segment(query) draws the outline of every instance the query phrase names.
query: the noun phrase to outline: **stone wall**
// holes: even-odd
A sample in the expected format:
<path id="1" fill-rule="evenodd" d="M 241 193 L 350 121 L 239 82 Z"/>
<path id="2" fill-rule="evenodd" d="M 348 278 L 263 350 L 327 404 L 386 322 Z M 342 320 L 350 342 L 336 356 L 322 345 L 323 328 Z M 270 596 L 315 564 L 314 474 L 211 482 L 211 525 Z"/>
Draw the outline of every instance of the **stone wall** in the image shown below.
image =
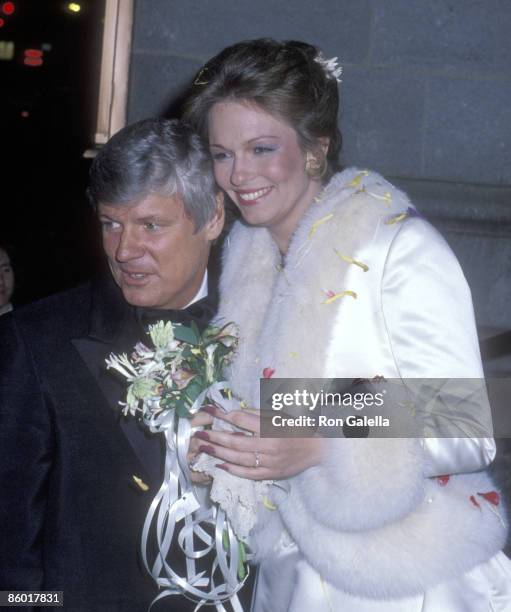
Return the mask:
<path id="1" fill-rule="evenodd" d="M 223 47 L 241 39 L 266 36 L 284 39 L 302 39 L 321 46 L 326 56 L 338 56 L 343 65 L 341 128 L 344 136 L 343 161 L 347 164 L 376 169 L 407 190 L 424 214 L 442 231 L 459 257 L 472 288 L 478 323 L 484 334 L 511 327 L 511 49 L 511 3 L 507 0 L 318 0 L 312 3 L 299 0 L 137 0 L 136 5 L 128 113 L 130 121 L 167 112 L 200 65 Z"/>

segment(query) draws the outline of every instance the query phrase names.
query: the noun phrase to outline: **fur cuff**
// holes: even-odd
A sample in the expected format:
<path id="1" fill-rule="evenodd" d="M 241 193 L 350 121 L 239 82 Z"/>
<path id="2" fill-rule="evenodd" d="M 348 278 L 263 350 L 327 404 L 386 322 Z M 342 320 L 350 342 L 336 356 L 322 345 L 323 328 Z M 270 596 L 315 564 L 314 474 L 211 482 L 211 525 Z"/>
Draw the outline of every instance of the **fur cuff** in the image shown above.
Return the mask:
<path id="1" fill-rule="evenodd" d="M 345 532 L 327 527 L 314 520 L 297 495 L 290 495 L 281 501 L 279 508 L 285 525 L 307 562 L 328 582 L 340 589 L 357 596 L 375 599 L 399 598 L 421 593 L 444 581 L 453 579 L 492 557 L 502 548 L 506 540 L 505 516 L 492 482 L 484 472 L 450 477 L 447 481 L 439 479 L 427 480 L 424 501 L 404 518 L 380 528 L 367 531 Z M 376 508 L 375 513 L 381 512 L 383 505 L 376 494 L 366 503 Z M 345 514 L 343 507 L 339 504 L 337 511 Z M 359 510 L 366 514 L 360 503 Z"/>
<path id="2" fill-rule="evenodd" d="M 346 531 L 358 531 L 379 527 L 403 517 L 420 504 L 424 497 L 423 454 L 420 440 L 400 438 L 376 439 L 325 439 L 325 452 L 322 464 L 306 471 L 292 479 L 290 498 L 298 497 L 304 510 L 311 516 L 303 522 L 318 521 L 331 528 Z"/>

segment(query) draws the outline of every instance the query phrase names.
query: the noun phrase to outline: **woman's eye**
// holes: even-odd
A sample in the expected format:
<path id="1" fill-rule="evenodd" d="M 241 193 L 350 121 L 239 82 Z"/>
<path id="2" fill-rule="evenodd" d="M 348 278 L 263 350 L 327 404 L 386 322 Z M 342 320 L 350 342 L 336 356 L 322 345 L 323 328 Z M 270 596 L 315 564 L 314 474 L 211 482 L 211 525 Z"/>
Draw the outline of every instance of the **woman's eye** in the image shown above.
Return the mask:
<path id="1" fill-rule="evenodd" d="M 253 150 L 254 154 L 259 155 L 269 153 L 274 151 L 275 149 L 271 147 L 261 145 L 257 145 Z"/>
<path id="2" fill-rule="evenodd" d="M 212 159 L 215 161 L 219 161 L 219 162 L 227 160 L 229 156 L 228 155 L 227 153 L 223 152 L 214 152 L 216 153 L 212 153 Z"/>

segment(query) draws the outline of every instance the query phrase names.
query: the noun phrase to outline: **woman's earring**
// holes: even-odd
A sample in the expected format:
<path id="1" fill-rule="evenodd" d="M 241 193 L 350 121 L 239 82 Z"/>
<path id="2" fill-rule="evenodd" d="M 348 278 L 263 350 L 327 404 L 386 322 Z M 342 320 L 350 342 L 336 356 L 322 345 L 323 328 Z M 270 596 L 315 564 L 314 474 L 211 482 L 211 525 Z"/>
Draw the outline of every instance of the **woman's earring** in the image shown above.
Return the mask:
<path id="1" fill-rule="evenodd" d="M 321 179 L 326 172 L 327 168 L 327 162 L 325 156 L 321 162 L 311 153 L 307 151 L 306 156 L 305 170 L 308 176 L 312 179 Z"/>

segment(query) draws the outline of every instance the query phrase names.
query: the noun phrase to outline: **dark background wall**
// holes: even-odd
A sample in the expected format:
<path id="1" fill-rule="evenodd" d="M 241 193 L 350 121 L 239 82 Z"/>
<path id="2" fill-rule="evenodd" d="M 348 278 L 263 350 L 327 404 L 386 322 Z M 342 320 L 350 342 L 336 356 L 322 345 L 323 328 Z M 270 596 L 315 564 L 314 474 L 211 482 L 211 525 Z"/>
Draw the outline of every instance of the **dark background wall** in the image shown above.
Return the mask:
<path id="1" fill-rule="evenodd" d="M 507 0 L 323 0 L 313 2 L 281 0 L 137 0 L 136 5 L 128 113 L 131 121 L 150 115 L 165 113 L 204 61 L 230 43 L 247 38 L 269 36 L 281 39 L 302 39 L 320 46 L 327 57 L 338 56 L 344 67 L 340 124 L 344 138 L 343 163 L 377 170 L 404 188 L 427 217 L 443 232 L 460 259 L 472 288 L 478 322 L 483 336 L 511 328 L 511 35 L 511 3 Z"/>
<path id="2" fill-rule="evenodd" d="M 6 3 L 0 1 L 0 45 L 12 44 L 13 58 L 0 60 L 0 208 L 0 244 L 6 247 L 13 261 L 16 279 L 13 299 L 15 307 L 79 283 L 89 277 L 102 258 L 94 219 L 85 198 L 89 160 L 82 159 L 84 150 L 92 145 L 99 85 L 104 0 L 82 3 L 82 9 L 78 14 L 65 9 L 67 4 L 61 0 L 13 0 L 14 12 L 6 16 L 4 10 Z M 41 66 L 27 66 L 24 62 L 25 49 L 39 50 L 43 56 Z"/>

